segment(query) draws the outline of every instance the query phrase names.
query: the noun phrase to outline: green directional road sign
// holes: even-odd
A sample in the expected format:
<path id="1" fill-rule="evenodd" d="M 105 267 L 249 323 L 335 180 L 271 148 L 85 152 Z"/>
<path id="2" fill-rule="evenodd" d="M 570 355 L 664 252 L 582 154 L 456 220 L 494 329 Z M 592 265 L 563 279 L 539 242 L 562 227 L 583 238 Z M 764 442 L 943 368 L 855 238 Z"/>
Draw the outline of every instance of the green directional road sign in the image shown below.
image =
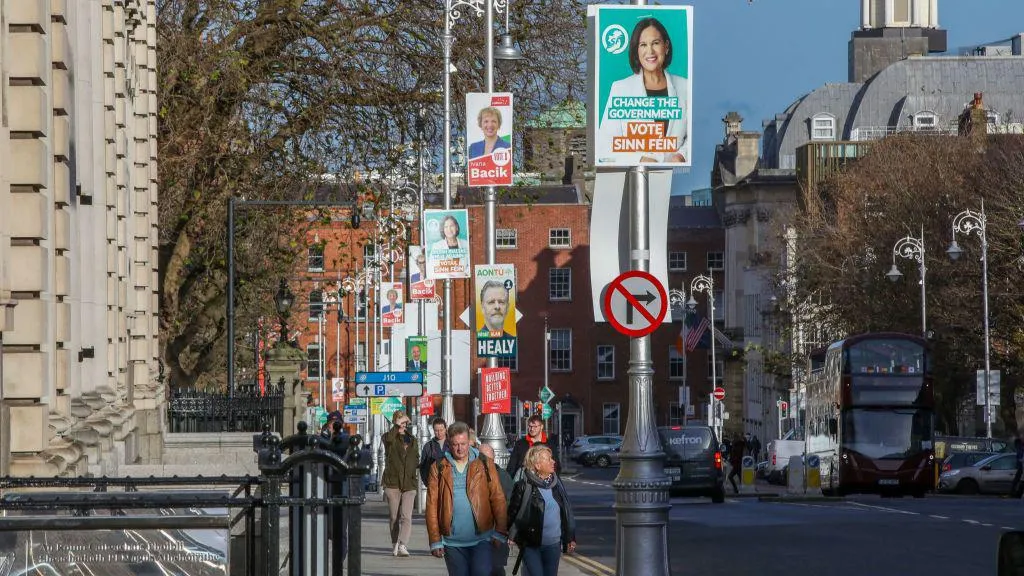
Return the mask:
<path id="1" fill-rule="evenodd" d="M 550 405 L 546 404 L 542 404 L 542 418 L 546 420 L 552 416 L 553 410 Z"/>
<path id="2" fill-rule="evenodd" d="M 328 412 L 321 406 L 317 406 L 315 410 L 315 414 L 317 421 L 322 428 L 328 420 Z"/>
<path id="3" fill-rule="evenodd" d="M 539 397 L 540 401 L 546 405 L 550 400 L 554 398 L 554 394 L 548 386 L 544 386 L 540 392 Z"/>

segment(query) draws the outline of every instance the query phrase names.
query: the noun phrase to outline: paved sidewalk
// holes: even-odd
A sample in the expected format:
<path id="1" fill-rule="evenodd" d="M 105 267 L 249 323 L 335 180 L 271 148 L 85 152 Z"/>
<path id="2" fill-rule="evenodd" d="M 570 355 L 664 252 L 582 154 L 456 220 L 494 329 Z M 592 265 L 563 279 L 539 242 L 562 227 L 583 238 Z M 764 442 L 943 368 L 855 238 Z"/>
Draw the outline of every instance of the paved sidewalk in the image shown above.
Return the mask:
<path id="1" fill-rule="evenodd" d="M 362 573 L 368 576 L 443 576 L 447 575 L 444 560 L 430 556 L 424 516 L 414 513 L 411 541 L 408 546 L 411 556 L 403 558 L 393 557 L 389 532 L 387 507 L 378 493 L 367 493 L 367 501 L 363 507 L 362 534 Z M 603 573 L 597 570 L 583 572 L 563 557 L 559 570 L 560 576 L 580 576 Z M 518 550 L 514 547 L 505 573 L 510 576 Z M 521 566 L 520 575 L 524 572 Z"/>

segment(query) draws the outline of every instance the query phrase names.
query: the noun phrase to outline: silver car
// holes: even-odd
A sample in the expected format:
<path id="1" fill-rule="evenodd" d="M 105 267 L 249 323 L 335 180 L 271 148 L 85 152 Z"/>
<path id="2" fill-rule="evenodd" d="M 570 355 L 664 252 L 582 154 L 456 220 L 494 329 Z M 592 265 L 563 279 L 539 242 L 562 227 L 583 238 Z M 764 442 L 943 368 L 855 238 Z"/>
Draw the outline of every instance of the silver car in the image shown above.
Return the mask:
<path id="1" fill-rule="evenodd" d="M 975 494 L 982 493 L 1006 495 L 1010 493 L 1016 470 L 1017 462 L 1015 454 L 997 454 L 983 459 L 971 465 L 946 471 L 940 475 L 939 484 L 939 492 L 954 492 L 964 494 Z"/>
<path id="2" fill-rule="evenodd" d="M 568 456 L 571 460 L 581 463 L 590 460 L 586 458 L 590 452 L 601 449 L 613 448 L 621 445 L 622 441 L 622 437 L 618 435 L 595 435 L 591 436 L 581 436 L 576 439 L 569 449 Z"/>

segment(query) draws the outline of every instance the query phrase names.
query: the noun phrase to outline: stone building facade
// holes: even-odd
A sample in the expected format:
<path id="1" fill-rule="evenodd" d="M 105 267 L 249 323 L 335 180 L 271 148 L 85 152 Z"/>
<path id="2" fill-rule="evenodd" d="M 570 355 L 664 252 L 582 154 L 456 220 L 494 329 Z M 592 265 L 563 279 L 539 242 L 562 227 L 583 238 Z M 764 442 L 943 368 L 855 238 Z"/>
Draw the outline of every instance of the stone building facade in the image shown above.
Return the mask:
<path id="1" fill-rule="evenodd" d="M 1 0 L 0 5 L 0 108 L 0 308 L 8 313 L 0 315 L 0 474 L 23 475 L 117 474 L 122 464 L 158 460 L 164 391 L 158 375 L 157 242 L 157 191 L 156 8 L 154 0 Z"/>

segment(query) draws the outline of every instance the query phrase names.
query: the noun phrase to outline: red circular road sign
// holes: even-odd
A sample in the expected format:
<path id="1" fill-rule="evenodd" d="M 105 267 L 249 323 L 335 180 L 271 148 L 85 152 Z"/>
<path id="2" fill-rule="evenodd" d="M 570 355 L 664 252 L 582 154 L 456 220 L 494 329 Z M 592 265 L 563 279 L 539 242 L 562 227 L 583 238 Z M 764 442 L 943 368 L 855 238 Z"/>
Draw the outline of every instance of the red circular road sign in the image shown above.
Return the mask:
<path id="1" fill-rule="evenodd" d="M 646 336 L 655 330 L 663 321 L 668 309 L 668 299 L 664 287 L 653 275 L 642 271 L 629 271 L 620 275 L 608 285 L 603 298 L 603 311 L 608 322 L 619 332 L 634 338 Z"/>
<path id="2" fill-rule="evenodd" d="M 726 394 L 724 388 L 720 387 L 716 387 L 713 392 L 713 396 L 716 400 L 720 401 L 724 400 Z"/>

